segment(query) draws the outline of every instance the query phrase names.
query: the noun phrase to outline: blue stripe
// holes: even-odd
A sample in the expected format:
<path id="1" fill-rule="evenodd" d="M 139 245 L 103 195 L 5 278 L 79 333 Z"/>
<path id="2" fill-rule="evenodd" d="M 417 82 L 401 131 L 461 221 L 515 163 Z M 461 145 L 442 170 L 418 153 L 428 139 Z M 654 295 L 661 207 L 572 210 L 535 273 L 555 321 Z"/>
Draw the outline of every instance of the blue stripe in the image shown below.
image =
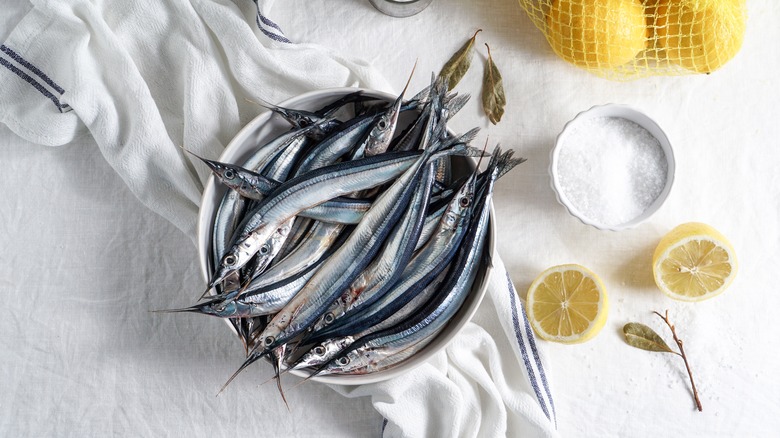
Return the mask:
<path id="1" fill-rule="evenodd" d="M 264 16 L 258 11 L 258 15 L 261 21 L 265 24 L 280 31 L 281 34 L 284 34 L 284 31 L 275 23 L 266 17 Z"/>
<path id="2" fill-rule="evenodd" d="M 517 308 L 514 287 L 507 271 L 508 292 L 509 291 L 512 315 L 512 317 L 516 339 L 521 351 L 523 361 L 528 372 L 530 382 L 543 411 L 548 419 L 550 419 L 550 415 L 535 376 L 526 348 L 524 341 L 523 343 Z"/>
<path id="3" fill-rule="evenodd" d="M 40 92 L 46 97 L 50 99 L 57 107 L 60 112 L 63 112 L 63 108 L 68 107 L 68 105 L 60 104 L 59 100 L 50 92 L 33 78 L 28 75 L 4 59 L 0 57 L 0 65 L 1 65 L 7 68 L 36 89 Z"/>
<path id="4" fill-rule="evenodd" d="M 258 27 L 263 33 L 265 35 L 271 39 L 276 41 L 285 43 L 292 44 L 292 42 L 284 36 L 284 33 L 280 26 L 271 20 L 266 17 L 260 12 L 260 8 L 257 0 L 253 0 L 256 6 L 257 10 L 256 19 L 256 23 Z M 282 34 L 280 35 L 275 33 L 267 30 L 261 25 L 261 21 L 265 25 L 278 30 Z"/>
<path id="5" fill-rule="evenodd" d="M 259 16 L 257 20 L 258 27 L 266 36 L 276 41 L 285 43 L 289 43 L 291 44 L 292 42 L 286 38 L 273 33 L 269 31 L 268 31 L 261 26 L 259 20 Z"/>
<path id="6" fill-rule="evenodd" d="M 551 405 L 553 415 L 557 426 L 557 415 L 555 411 L 554 401 L 553 400 L 546 377 L 536 345 L 534 336 L 528 319 L 524 317 L 526 332 L 534 359 L 540 374 L 540 376 L 542 383 Z M 525 311 L 522 301 L 521 304 L 521 309 L 525 315 Z"/>
<path id="7" fill-rule="evenodd" d="M 18 63 L 20 64 L 41 78 L 46 83 L 56 90 L 61 96 L 64 92 L 64 89 L 63 89 L 53 81 L 44 73 L 36 67 L 27 61 L 11 49 L 4 45 L 0 45 L 0 51 L 1 51 L 7 54 Z"/>

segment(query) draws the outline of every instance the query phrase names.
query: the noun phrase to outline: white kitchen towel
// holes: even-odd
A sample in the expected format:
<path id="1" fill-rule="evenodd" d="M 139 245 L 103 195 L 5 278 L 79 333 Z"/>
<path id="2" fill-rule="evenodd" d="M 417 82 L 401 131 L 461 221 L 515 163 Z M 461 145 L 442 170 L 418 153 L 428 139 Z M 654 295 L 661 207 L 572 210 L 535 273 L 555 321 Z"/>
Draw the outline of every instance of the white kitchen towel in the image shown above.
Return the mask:
<path id="1" fill-rule="evenodd" d="M 344 57 L 316 45 L 293 42 L 271 18 L 273 0 L 171 0 L 156 3 L 137 0 L 37 0 L 0 48 L 0 120 L 23 138 L 42 145 L 65 145 L 79 135 L 92 135 L 107 161 L 142 202 L 194 239 L 196 218 L 207 170 L 184 155 L 179 144 L 205 156 L 218 156 L 236 132 L 262 110 L 244 99 L 278 101 L 314 89 L 355 85 L 391 91 L 385 80 L 366 63 Z M 334 388 L 347 396 L 371 396 L 376 409 L 387 418 L 384 436 L 549 436 L 555 434 L 555 411 L 542 357 L 503 264 L 497 257 L 488 295 L 471 324 L 438 357 L 411 373 L 381 384 Z"/>

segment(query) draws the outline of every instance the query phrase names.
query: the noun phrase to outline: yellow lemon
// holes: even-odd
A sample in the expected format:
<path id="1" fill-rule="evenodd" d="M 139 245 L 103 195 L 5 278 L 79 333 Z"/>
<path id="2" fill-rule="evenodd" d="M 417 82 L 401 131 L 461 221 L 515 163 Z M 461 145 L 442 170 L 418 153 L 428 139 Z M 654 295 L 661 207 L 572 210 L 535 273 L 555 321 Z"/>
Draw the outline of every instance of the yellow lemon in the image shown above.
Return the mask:
<path id="1" fill-rule="evenodd" d="M 653 255 L 653 273 L 656 284 L 661 290 L 674 299 L 689 301 L 701 301 L 715 296 L 723 292 L 733 280 L 737 271 L 737 263 L 735 251 L 727 239 L 711 226 L 701 223 L 691 222 L 677 226 L 662 238 Z"/>
<path id="2" fill-rule="evenodd" d="M 565 60 L 577 66 L 588 69 L 610 69 L 630 62 L 646 47 L 647 35 L 644 8 L 640 0 L 554 0 L 547 15 L 547 38 L 555 53 Z"/>
<path id="3" fill-rule="evenodd" d="M 598 276 L 583 266 L 572 264 L 551 267 L 538 276 L 528 290 L 526 310 L 530 322 L 537 335 L 546 340 L 570 344 L 584 342 L 594 337 L 605 326 L 608 310 L 608 301 L 605 288 Z"/>
<path id="4" fill-rule="evenodd" d="M 665 52 L 667 59 L 687 69 L 700 73 L 708 73 L 717 69 L 734 57 L 741 47 L 746 27 L 746 9 L 744 0 L 660 0 L 656 9 L 655 32 L 658 48 Z"/>

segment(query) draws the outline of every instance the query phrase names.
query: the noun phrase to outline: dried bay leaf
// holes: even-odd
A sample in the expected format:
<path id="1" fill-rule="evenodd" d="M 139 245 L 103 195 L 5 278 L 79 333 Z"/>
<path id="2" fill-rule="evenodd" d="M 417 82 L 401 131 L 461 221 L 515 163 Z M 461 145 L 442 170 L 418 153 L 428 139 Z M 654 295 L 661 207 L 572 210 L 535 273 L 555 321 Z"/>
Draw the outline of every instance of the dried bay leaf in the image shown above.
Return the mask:
<path id="1" fill-rule="evenodd" d="M 627 343 L 634 347 L 649 351 L 675 353 L 656 332 L 646 325 L 639 323 L 628 323 L 623 327 L 623 331 Z"/>
<path id="2" fill-rule="evenodd" d="M 500 121 L 504 113 L 504 108 L 506 104 L 506 99 L 503 84 L 502 77 L 497 67 L 492 58 L 489 46 L 485 44 L 488 51 L 487 63 L 484 71 L 482 97 L 483 110 L 494 125 Z"/>
<path id="3" fill-rule="evenodd" d="M 474 34 L 447 62 L 443 67 L 438 76 L 447 80 L 448 86 L 448 91 L 451 91 L 460 81 L 470 67 L 474 44 L 477 35 L 482 29 L 478 29 Z"/>

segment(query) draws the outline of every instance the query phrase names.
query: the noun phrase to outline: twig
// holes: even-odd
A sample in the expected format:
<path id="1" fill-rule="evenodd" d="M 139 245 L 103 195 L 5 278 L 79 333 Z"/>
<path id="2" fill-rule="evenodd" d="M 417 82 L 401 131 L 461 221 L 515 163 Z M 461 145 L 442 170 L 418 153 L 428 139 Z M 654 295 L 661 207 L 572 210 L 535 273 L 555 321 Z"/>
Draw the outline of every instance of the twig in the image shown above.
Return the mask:
<path id="1" fill-rule="evenodd" d="M 681 353 L 675 353 L 682 357 L 684 361 L 689 377 L 693 393 L 694 398 L 698 411 L 702 412 L 702 406 L 694 381 L 691 369 L 683 348 L 683 341 L 677 337 L 674 325 L 669 321 L 668 310 L 666 309 L 665 316 L 655 311 L 653 312 L 661 318 L 669 327 L 672 333 L 674 339 Z"/>

